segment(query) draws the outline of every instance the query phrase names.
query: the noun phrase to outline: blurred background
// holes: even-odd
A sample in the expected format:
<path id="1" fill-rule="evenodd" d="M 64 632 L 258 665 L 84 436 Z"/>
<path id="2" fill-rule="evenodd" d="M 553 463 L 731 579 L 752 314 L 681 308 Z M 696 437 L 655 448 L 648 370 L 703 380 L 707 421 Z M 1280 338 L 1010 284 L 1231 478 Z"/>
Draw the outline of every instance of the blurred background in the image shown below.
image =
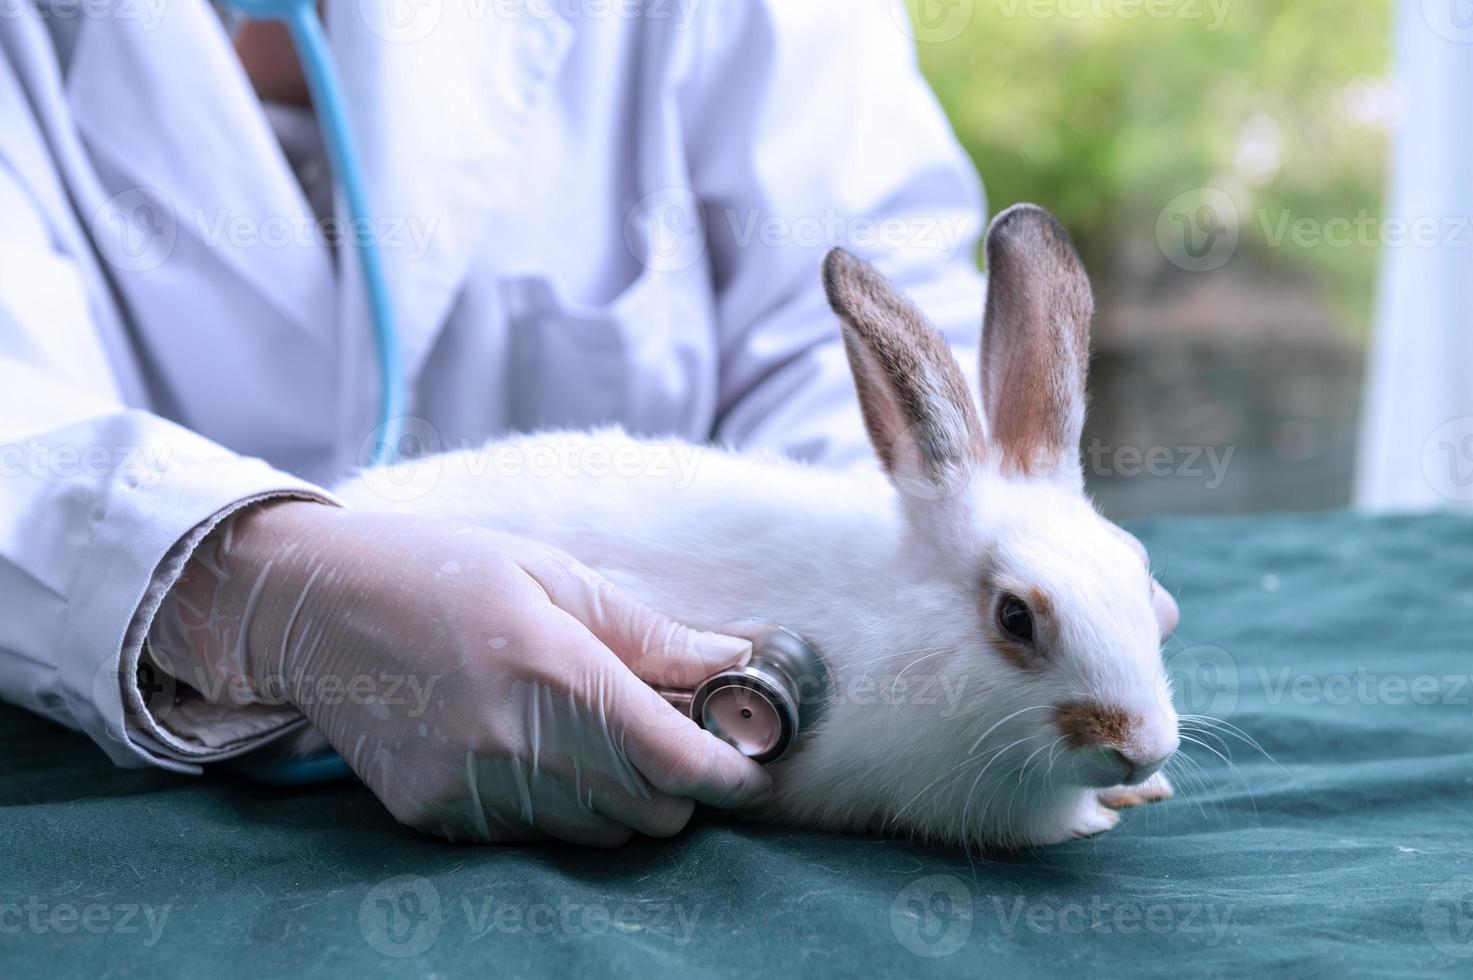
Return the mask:
<path id="1" fill-rule="evenodd" d="M 910 11 L 922 66 L 985 181 L 992 213 L 1018 201 L 1036 201 L 1053 210 L 1073 233 L 1094 279 L 1099 305 L 1084 461 L 1095 498 L 1109 515 L 1328 509 L 1351 503 L 1366 348 L 1372 334 L 1393 118 L 1393 0 L 911 0 Z"/>

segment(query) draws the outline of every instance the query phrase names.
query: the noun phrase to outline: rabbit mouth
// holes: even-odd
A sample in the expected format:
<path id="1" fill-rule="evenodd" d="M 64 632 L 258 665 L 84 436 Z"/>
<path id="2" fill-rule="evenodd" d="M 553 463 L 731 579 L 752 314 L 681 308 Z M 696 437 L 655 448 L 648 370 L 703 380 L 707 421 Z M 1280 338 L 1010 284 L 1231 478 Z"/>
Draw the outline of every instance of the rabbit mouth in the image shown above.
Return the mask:
<path id="1" fill-rule="evenodd" d="M 1081 785 L 1087 788 L 1107 788 L 1121 785 L 1132 786 L 1144 783 L 1161 770 L 1169 758 L 1169 754 L 1158 758 L 1144 759 L 1132 758 L 1114 748 L 1102 746 L 1091 746 L 1072 750 L 1075 760 L 1075 772 Z"/>

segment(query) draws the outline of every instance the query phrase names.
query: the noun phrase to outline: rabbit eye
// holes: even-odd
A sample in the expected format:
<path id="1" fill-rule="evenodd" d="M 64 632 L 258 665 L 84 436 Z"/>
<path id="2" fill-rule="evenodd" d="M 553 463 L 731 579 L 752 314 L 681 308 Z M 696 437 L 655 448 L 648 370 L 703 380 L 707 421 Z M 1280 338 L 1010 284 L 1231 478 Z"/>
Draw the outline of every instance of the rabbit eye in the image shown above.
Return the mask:
<path id="1" fill-rule="evenodd" d="M 1033 618 L 1028 606 L 1020 597 L 1009 593 L 1002 596 L 997 608 L 997 619 L 999 627 L 1006 633 L 1016 639 L 1031 643 L 1034 636 Z"/>

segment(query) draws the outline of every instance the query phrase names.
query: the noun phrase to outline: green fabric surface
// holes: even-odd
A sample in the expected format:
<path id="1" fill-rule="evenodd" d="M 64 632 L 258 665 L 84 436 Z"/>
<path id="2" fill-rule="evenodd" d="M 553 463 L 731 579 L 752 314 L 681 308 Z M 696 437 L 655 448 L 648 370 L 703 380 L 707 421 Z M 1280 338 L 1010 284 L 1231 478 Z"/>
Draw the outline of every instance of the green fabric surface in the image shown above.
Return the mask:
<path id="1" fill-rule="evenodd" d="M 442 845 L 399 829 L 364 790 L 346 784 L 295 792 L 113 768 L 88 741 L 9 707 L 0 708 L 0 976 L 550 976 L 941 975 L 964 977 L 1272 975 L 1317 976 L 1473 974 L 1473 682 L 1473 521 L 1449 517 L 1380 519 L 1333 515 L 1163 522 L 1137 527 L 1164 582 L 1180 597 L 1184 622 L 1167 655 L 1187 709 L 1213 712 L 1250 733 L 1268 756 L 1232 739 L 1232 768 L 1198 745 L 1187 747 L 1203 768 L 1201 785 L 1179 782 L 1177 799 L 1133 811 L 1109 834 L 1024 855 L 983 859 L 917 845 L 729 823 L 706 814 L 674 841 L 641 841 L 613 854 L 561 847 L 477 848 Z"/>

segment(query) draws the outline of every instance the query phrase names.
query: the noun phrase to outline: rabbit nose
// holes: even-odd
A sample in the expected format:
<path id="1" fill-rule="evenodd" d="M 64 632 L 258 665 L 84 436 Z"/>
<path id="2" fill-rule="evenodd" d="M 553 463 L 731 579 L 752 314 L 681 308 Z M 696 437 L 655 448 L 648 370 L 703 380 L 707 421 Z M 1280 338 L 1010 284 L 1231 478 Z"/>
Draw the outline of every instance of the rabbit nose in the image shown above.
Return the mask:
<path id="1" fill-rule="evenodd" d="M 1112 760 L 1125 774 L 1119 781 L 1126 785 L 1136 785 L 1143 782 L 1159 771 L 1176 749 L 1174 744 L 1169 751 L 1156 755 L 1134 751 L 1127 752 L 1112 748 L 1108 752 Z"/>

